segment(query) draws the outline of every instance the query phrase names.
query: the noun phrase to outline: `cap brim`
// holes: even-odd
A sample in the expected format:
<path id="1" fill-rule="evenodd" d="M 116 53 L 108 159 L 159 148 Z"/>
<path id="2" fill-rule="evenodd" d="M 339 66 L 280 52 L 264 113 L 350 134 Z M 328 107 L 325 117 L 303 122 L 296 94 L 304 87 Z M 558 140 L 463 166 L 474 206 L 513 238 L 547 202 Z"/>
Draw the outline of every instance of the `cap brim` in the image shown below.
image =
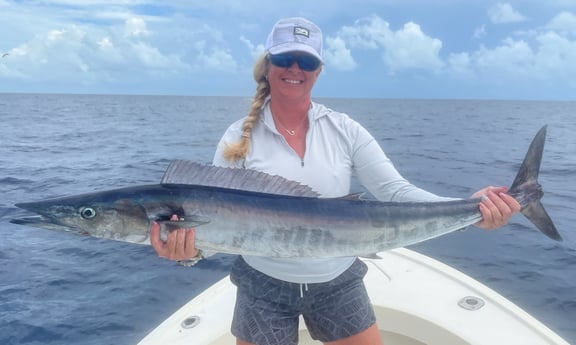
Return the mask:
<path id="1" fill-rule="evenodd" d="M 308 45 L 294 42 L 290 42 L 283 44 L 277 45 L 272 47 L 268 50 L 270 54 L 278 54 L 295 51 L 304 52 L 311 55 L 315 57 L 323 63 L 323 60 L 316 50 Z"/>

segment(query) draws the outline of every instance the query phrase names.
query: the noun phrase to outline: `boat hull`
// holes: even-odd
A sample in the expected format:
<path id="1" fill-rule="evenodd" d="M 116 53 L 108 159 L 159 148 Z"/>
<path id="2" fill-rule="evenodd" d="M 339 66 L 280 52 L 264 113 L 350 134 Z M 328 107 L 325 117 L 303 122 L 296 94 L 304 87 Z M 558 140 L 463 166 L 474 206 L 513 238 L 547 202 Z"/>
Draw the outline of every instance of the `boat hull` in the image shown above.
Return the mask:
<path id="1" fill-rule="evenodd" d="M 428 257 L 404 248 L 378 253 L 383 259 L 363 259 L 369 267 L 365 283 L 376 313 L 378 326 L 385 344 L 418 345 L 506 344 L 511 345 L 569 345 L 566 341 L 533 317 L 494 291 L 459 271 Z M 230 326 L 235 300 L 235 286 L 225 277 L 189 302 L 160 325 L 137 345 L 182 344 L 208 345 L 231 344 L 236 340 L 230 333 Z M 303 322 L 300 322 L 300 344 L 321 344 L 310 338 Z"/>

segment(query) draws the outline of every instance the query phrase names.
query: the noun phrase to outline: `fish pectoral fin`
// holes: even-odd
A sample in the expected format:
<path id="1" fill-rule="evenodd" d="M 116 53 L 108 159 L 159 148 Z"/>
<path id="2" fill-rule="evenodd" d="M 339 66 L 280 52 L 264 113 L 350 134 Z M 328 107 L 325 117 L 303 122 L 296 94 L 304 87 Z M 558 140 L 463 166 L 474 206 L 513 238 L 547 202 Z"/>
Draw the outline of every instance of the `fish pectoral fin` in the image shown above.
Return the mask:
<path id="1" fill-rule="evenodd" d="M 169 221 L 161 220 L 157 222 L 168 231 L 173 231 L 179 229 L 186 229 L 199 227 L 199 226 L 210 223 L 210 219 L 206 217 L 196 216 L 188 216 L 177 221 L 167 220 Z"/>

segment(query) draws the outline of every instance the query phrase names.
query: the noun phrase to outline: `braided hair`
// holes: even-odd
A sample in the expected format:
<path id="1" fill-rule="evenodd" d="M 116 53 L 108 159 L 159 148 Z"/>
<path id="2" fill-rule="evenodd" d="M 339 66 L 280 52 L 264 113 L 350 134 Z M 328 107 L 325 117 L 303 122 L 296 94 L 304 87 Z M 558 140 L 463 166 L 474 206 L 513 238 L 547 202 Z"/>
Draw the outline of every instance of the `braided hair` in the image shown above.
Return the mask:
<path id="1" fill-rule="evenodd" d="M 256 92 L 253 98 L 248 115 L 244 121 L 242 127 L 242 136 L 237 142 L 227 144 L 223 152 L 224 158 L 229 161 L 237 161 L 243 159 L 247 156 L 250 147 L 252 130 L 254 126 L 260 118 L 261 111 L 270 93 L 270 86 L 267 77 L 268 62 L 267 59 L 267 53 L 263 53 L 257 60 L 254 66 L 253 77 L 257 84 Z"/>

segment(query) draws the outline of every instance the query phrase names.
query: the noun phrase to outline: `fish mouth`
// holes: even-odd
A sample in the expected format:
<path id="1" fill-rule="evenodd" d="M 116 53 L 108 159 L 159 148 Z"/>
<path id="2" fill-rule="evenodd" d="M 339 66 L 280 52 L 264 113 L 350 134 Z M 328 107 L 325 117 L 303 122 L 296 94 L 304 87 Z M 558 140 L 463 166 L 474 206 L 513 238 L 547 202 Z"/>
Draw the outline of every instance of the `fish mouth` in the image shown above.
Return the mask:
<path id="1" fill-rule="evenodd" d="M 86 231 L 76 227 L 72 227 L 67 225 L 62 224 L 55 220 L 55 219 L 40 215 L 36 216 L 33 216 L 17 218 L 10 220 L 10 223 L 27 226 L 47 229 L 49 230 L 63 232 L 69 232 L 84 235 L 86 234 Z"/>
<path id="2" fill-rule="evenodd" d="M 44 202 L 27 202 L 25 203 L 16 203 L 15 206 L 21 209 L 36 213 L 40 213 L 48 207 L 46 203 Z M 21 218 L 23 219 L 34 218 L 32 217 L 24 217 L 26 218 Z M 47 217 L 44 218 L 48 219 Z"/>
<path id="3" fill-rule="evenodd" d="M 58 216 L 54 216 L 47 210 L 51 207 L 51 202 L 42 201 L 38 202 L 18 203 L 15 206 L 30 212 L 36 213 L 37 215 L 21 217 L 10 220 L 11 223 L 21 225 L 46 229 L 54 231 L 73 233 L 82 235 L 86 235 L 86 231 L 82 229 L 65 223 L 60 220 Z M 63 214 L 60 211 L 59 214 Z"/>

